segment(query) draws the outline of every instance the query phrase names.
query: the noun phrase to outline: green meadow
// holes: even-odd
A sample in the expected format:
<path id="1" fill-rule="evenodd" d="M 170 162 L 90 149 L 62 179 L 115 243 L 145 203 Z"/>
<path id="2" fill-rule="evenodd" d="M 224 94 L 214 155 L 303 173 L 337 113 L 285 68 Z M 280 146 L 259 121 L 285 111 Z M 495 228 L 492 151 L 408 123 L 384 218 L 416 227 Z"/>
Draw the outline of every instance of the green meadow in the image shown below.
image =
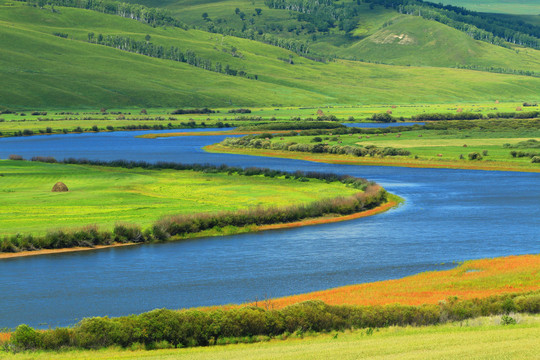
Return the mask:
<path id="1" fill-rule="evenodd" d="M 404 105 L 393 104 L 369 105 L 356 104 L 352 105 L 290 107 L 247 107 L 252 112 L 245 114 L 229 113 L 239 108 L 216 107 L 211 109 L 216 113 L 204 114 L 186 114 L 174 115 L 170 113 L 178 108 L 152 108 L 144 109 L 148 114 L 141 114 L 142 108 L 116 108 L 106 109 L 106 113 L 101 113 L 99 108 L 91 109 L 35 109 L 21 110 L 14 113 L 0 114 L 0 131 L 3 136 L 10 136 L 19 131 L 30 130 L 36 134 L 47 133 L 47 127 L 53 133 L 61 133 L 65 129 L 70 133 L 79 127 L 84 131 L 92 131 L 95 125 L 99 131 L 121 130 L 134 126 L 176 128 L 234 126 L 243 126 L 272 121 L 296 121 L 300 119 L 316 118 L 322 114 L 328 116 L 335 116 L 340 122 L 373 122 L 369 118 L 375 114 L 391 112 L 394 117 L 407 119 L 416 115 L 438 113 L 456 113 L 458 109 L 467 113 L 477 113 L 485 115 L 498 112 L 515 112 L 519 107 L 526 111 L 539 109 L 537 107 L 522 107 L 524 101 L 534 104 L 539 100 L 538 96 L 531 96 L 520 102 L 469 102 L 463 101 L 444 104 L 430 104 L 424 103 Z M 31 115 L 35 110 L 44 111 L 46 115 L 41 114 Z"/>
<path id="2" fill-rule="evenodd" d="M 391 327 L 379 329 L 368 329 L 322 334 L 294 334 L 285 340 L 275 340 L 252 344 L 239 344 L 201 348 L 171 349 L 147 351 L 141 350 L 124 350 L 112 348 L 99 350 L 52 352 L 33 352 L 14 354 L 5 354 L 5 360 L 100 359 L 142 359 L 155 360 L 178 359 L 247 359 L 312 359 L 345 359 L 444 359 L 454 358 L 471 359 L 537 359 L 538 353 L 537 339 L 540 332 L 540 319 L 538 315 L 515 315 L 519 323 L 515 325 L 500 325 L 501 316 L 474 319 L 443 325 L 420 327 Z"/>
<path id="3" fill-rule="evenodd" d="M 329 183 L 314 179 L 299 180 L 258 176 L 244 176 L 188 171 L 131 169 L 64 164 L 51 164 L 0 159 L 0 235 L 25 234 L 44 234 L 47 230 L 73 228 L 95 224 L 104 229 L 110 229 L 118 222 L 134 223 L 146 227 L 165 215 L 198 213 L 245 209 L 259 206 L 274 207 L 297 204 L 305 204 L 318 200 L 352 195 L 359 191 L 339 182 Z M 50 192 L 53 186 L 58 181 L 65 182 L 70 192 L 58 193 Z"/>
<path id="4" fill-rule="evenodd" d="M 527 164 L 532 160 L 528 157 L 515 158 L 509 153 L 513 150 L 540 152 L 537 148 L 522 147 L 515 149 L 502 147 L 506 144 L 514 145 L 532 139 L 540 141 L 540 130 L 532 131 L 524 130 L 516 132 L 499 132 L 487 133 L 483 131 L 458 131 L 450 134 L 446 131 L 432 131 L 420 130 L 402 132 L 400 136 L 392 133 L 376 135 L 362 135 L 320 136 L 327 145 L 354 146 L 366 147 L 373 145 L 381 148 L 390 147 L 407 149 L 411 152 L 410 157 L 417 157 L 421 160 L 431 160 L 435 159 L 448 160 L 459 160 L 461 154 L 466 160 L 469 153 L 487 151 L 487 155 L 483 157 L 483 161 L 512 162 Z M 281 141 L 279 138 L 273 141 L 282 142 L 313 143 L 314 136 L 297 136 L 293 138 L 285 137 Z"/>

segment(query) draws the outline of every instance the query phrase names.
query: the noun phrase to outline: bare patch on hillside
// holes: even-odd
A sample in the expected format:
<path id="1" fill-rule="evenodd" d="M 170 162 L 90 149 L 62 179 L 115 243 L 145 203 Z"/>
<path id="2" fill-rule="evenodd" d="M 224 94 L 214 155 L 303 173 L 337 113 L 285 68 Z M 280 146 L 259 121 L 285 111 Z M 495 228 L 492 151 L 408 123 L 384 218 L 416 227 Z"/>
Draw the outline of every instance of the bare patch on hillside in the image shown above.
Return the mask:
<path id="1" fill-rule="evenodd" d="M 416 43 L 416 39 L 406 34 L 395 34 L 388 30 L 385 30 L 371 36 L 370 39 L 373 42 L 379 44 L 389 44 L 410 45 Z"/>

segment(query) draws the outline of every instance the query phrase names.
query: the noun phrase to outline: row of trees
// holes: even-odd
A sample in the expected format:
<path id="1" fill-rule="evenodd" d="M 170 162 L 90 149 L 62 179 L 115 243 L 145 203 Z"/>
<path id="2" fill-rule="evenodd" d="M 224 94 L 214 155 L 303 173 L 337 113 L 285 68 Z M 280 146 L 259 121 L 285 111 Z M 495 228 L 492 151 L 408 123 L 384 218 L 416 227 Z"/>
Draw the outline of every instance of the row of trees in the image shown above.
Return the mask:
<path id="1" fill-rule="evenodd" d="M 143 5 L 133 3 L 129 3 L 111 0 L 17 0 L 26 2 L 31 5 L 35 6 L 44 7 L 45 5 L 70 7 L 97 11 L 103 13 L 117 15 L 125 18 L 129 18 L 153 26 L 171 26 L 188 29 L 187 25 L 170 15 L 167 10 L 156 8 L 147 7 Z"/>
<path id="2" fill-rule="evenodd" d="M 232 147 L 249 148 L 264 149 L 281 150 L 297 152 L 323 153 L 334 154 L 342 154 L 351 155 L 359 157 L 365 157 L 406 156 L 410 155 L 410 151 L 403 149 L 390 147 L 380 148 L 372 145 L 364 147 L 352 146 L 329 145 L 325 143 L 321 143 L 322 139 L 316 137 L 314 140 L 318 143 L 313 144 L 292 142 L 273 142 L 268 139 L 264 139 L 258 136 L 245 136 L 241 138 L 227 138 L 221 142 L 222 145 Z"/>
<path id="3" fill-rule="evenodd" d="M 284 336 L 293 333 L 340 331 L 347 329 L 366 329 L 367 336 L 373 333 L 373 328 L 392 326 L 417 326 L 438 324 L 450 321 L 460 321 L 474 317 L 503 314 L 502 324 L 516 323 L 509 314 L 515 312 L 536 314 L 540 312 L 540 296 L 537 292 L 526 294 L 508 294 L 470 300 L 460 300 L 455 297 L 442 301 L 438 304 L 417 306 L 397 305 L 379 306 L 329 305 L 317 300 L 299 303 L 277 310 L 249 306 L 228 310 L 217 309 L 208 311 L 194 310 L 179 311 L 160 309 L 138 315 L 115 318 L 101 317 L 85 318 L 72 328 L 60 328 L 38 331 L 26 325 L 21 325 L 17 328 L 6 347 L 14 351 L 33 350 L 58 350 L 66 348 L 97 349 L 112 346 L 120 346 L 126 348 L 137 344 L 148 349 L 163 348 L 173 348 L 227 344 L 232 338 L 247 342 L 267 340 L 271 337 Z"/>
<path id="4" fill-rule="evenodd" d="M 177 47 L 172 46 L 168 48 L 161 45 L 156 45 L 149 41 L 149 35 L 145 41 L 134 40 L 130 37 L 105 35 L 100 34 L 96 36 L 94 33 L 88 33 L 88 41 L 92 43 L 116 48 L 125 51 L 139 54 L 161 59 L 171 60 L 184 63 L 210 71 L 235 76 L 240 76 L 252 79 L 258 79 L 258 75 L 248 75 L 245 71 L 233 69 L 227 64 L 223 65 L 219 62 L 214 63 L 210 60 L 197 55 L 191 50 L 182 51 Z"/>

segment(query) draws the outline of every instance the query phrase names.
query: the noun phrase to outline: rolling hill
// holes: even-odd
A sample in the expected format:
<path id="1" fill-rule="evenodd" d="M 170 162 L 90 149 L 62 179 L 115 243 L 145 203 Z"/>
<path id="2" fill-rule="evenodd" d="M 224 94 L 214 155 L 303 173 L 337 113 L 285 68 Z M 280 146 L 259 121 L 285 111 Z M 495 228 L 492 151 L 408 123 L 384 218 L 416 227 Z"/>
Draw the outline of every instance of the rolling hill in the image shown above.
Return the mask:
<path id="1" fill-rule="evenodd" d="M 324 62 L 313 61 L 285 49 L 256 41 L 192 29 L 188 30 L 171 26 L 155 27 L 133 20 L 89 10 L 47 6 L 43 8 L 28 6 L 24 3 L 6 0 L 0 1 L 0 38 L 2 42 L 2 53 L 0 57 L 0 77 L 5 85 L 0 88 L 0 106 L 16 108 L 61 108 L 142 106 L 146 107 L 215 106 L 273 106 L 363 103 L 401 103 L 469 101 L 519 100 L 537 98 L 540 86 L 540 78 L 441 68 L 382 65 L 343 60 Z M 165 48 L 176 47 L 185 53 L 194 53 L 203 65 L 156 58 L 88 42 L 88 33 L 125 39 L 130 39 Z M 203 68 L 210 61 L 212 68 L 218 64 L 243 72 L 247 76 L 232 76 Z"/>

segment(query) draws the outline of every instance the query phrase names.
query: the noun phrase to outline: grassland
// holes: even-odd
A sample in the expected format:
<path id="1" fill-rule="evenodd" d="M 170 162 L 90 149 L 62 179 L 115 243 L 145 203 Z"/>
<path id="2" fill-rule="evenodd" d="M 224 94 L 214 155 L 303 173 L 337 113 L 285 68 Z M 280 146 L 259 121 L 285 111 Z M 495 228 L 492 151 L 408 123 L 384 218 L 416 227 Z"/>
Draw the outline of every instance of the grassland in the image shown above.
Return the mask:
<path id="1" fill-rule="evenodd" d="M 262 176 L 235 176 L 187 171 L 129 169 L 60 164 L 50 164 L 0 160 L 1 187 L 0 206 L 0 235 L 25 234 L 42 234 L 54 228 L 68 228 L 96 224 L 105 229 L 111 229 L 116 222 L 133 222 L 145 227 L 166 215 L 238 210 L 259 206 L 277 206 L 309 203 L 317 200 L 350 195 L 359 191 L 339 183 L 329 183 L 312 179 L 303 181 L 281 178 L 266 178 Z M 58 181 L 64 182 L 70 191 L 66 193 L 52 193 L 51 188 Z"/>
<path id="2" fill-rule="evenodd" d="M 488 129 L 483 128 L 469 129 L 464 124 L 465 129 L 440 130 L 432 129 L 413 130 L 400 133 L 382 131 L 375 134 L 352 134 L 332 135 L 328 132 L 322 135 L 278 136 L 271 139 L 272 146 L 265 148 L 226 146 L 227 141 L 206 147 L 206 151 L 217 152 L 239 153 L 262 156 L 271 156 L 302 159 L 314 161 L 363 165 L 386 165 L 393 166 L 459 168 L 472 169 L 530 171 L 540 172 L 540 165 L 531 162 L 531 156 L 514 157 L 511 152 L 517 150 L 530 153 L 539 153 L 538 148 L 527 140 L 540 141 L 540 131 L 525 126 L 514 129 Z M 410 151 L 410 156 L 362 156 L 303 152 L 280 150 L 280 146 L 293 142 L 299 144 L 313 144 L 317 137 L 328 148 L 333 146 L 369 149 L 374 146 L 380 149 L 389 147 Z M 473 153 L 481 154 L 481 159 L 472 161 L 468 156 Z M 270 148 L 276 145 L 276 149 Z"/>
<path id="3" fill-rule="evenodd" d="M 241 126 L 253 125 L 261 122 L 282 121 L 297 121 L 297 119 L 315 118 L 319 116 L 319 109 L 324 115 L 335 116 L 341 122 L 370 122 L 369 118 L 373 115 L 391 111 L 393 116 L 406 118 L 427 113 L 454 113 L 459 109 L 468 113 L 476 113 L 485 115 L 498 112 L 515 112 L 517 108 L 528 109 L 537 109 L 537 107 L 523 108 L 522 103 L 526 101 L 532 103 L 538 102 L 539 98 L 532 96 L 520 102 L 479 102 L 473 103 L 464 101 L 445 104 L 419 104 L 399 105 L 395 104 L 369 105 L 356 105 L 297 107 L 249 107 L 251 113 L 245 114 L 236 114 L 228 112 L 238 108 L 222 107 L 211 108 L 216 113 L 204 114 L 190 114 L 170 115 L 176 108 L 152 108 L 144 109 L 148 114 L 141 114 L 141 108 L 117 108 L 107 109 L 107 113 L 101 113 L 99 108 L 91 109 L 72 109 L 52 110 L 48 108 L 33 108 L 12 113 L 0 114 L 0 128 L 1 136 L 10 136 L 15 133 L 30 130 L 37 134 L 46 132 L 48 127 L 54 133 L 72 132 L 79 127 L 84 131 L 92 131 L 93 125 L 97 126 L 99 131 L 109 131 L 111 126 L 114 130 L 122 130 L 133 126 L 162 127 L 166 129 L 198 127 Z M 46 115 L 32 115 L 33 111 L 46 112 Z"/>
<path id="4" fill-rule="evenodd" d="M 15 1 L 3 0 L 0 4 L 0 35 L 3 40 L 3 55 L 0 61 L 0 75 L 7 86 L 0 88 L 0 106 L 18 109 L 71 109 L 90 108 L 212 106 L 226 107 L 237 106 L 318 106 L 322 104 L 343 104 L 434 103 L 464 101 L 522 101 L 537 97 L 537 90 L 540 86 L 540 78 L 489 73 L 477 71 L 425 67 L 389 66 L 342 60 L 325 63 L 316 62 L 299 56 L 286 50 L 254 41 L 200 31 L 175 28 L 154 28 L 129 19 L 78 9 L 57 7 L 55 13 L 49 8 L 42 9 L 29 7 Z M 220 74 L 183 63 L 140 55 L 86 42 L 89 31 L 97 34 L 126 36 L 142 41 L 148 33 L 152 43 L 166 47 L 177 46 L 183 51 L 191 50 L 201 57 L 258 76 L 258 80 Z M 68 38 L 55 37 L 53 33 L 68 33 Z M 291 54 L 295 64 L 289 64 L 280 59 L 288 59 Z M 232 47 L 237 48 L 237 56 L 231 55 Z M 531 63 L 529 68 L 534 69 L 536 65 Z"/>
<path id="5" fill-rule="evenodd" d="M 540 6 L 537 1 L 533 0 L 478 0 L 474 1 L 468 0 L 444 0 L 440 3 L 464 7 L 471 10 L 482 12 L 496 13 L 519 14 L 529 15 L 532 14 L 536 15 L 540 13 Z"/>
<path id="6" fill-rule="evenodd" d="M 349 359 L 446 359 L 450 358 L 485 359 L 537 359 L 537 341 L 540 330 L 540 318 L 536 316 L 519 316 L 520 324 L 508 326 L 499 325 L 500 317 L 496 316 L 451 324 L 423 327 L 390 327 L 370 332 L 366 330 L 358 330 L 326 334 L 312 335 L 292 336 L 285 341 L 277 340 L 254 344 L 241 344 L 216 347 L 181 349 L 176 350 L 134 351 L 119 350 L 115 348 L 93 351 L 37 352 L 4 355 L 6 360 L 97 359 L 143 359 L 154 360 L 177 359 L 301 359 L 328 359 L 332 358 Z"/>

